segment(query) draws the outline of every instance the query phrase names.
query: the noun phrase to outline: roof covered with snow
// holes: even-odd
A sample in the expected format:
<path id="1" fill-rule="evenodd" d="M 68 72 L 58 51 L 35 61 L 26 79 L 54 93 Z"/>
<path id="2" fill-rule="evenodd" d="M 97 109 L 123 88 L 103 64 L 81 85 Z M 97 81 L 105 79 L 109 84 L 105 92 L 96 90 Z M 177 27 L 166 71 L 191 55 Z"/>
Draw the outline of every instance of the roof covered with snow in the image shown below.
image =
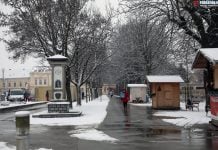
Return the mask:
<path id="1" fill-rule="evenodd" d="M 180 83 L 185 81 L 178 75 L 150 75 L 148 76 L 147 77 L 148 82 L 153 83 Z"/>
<path id="2" fill-rule="evenodd" d="M 68 58 L 62 55 L 58 54 L 56 55 L 54 55 L 47 58 L 49 59 L 66 59 Z"/>
<path id="3" fill-rule="evenodd" d="M 199 49 L 197 52 L 196 56 L 192 65 L 192 68 L 206 68 L 207 66 L 207 62 L 212 62 L 210 63 L 217 64 L 218 62 L 218 48 L 201 48 L 203 49 Z"/>
<path id="4" fill-rule="evenodd" d="M 128 87 L 147 87 L 147 85 L 145 84 L 128 84 Z"/>
<path id="5" fill-rule="evenodd" d="M 58 55 L 51 56 L 46 59 L 51 62 L 51 61 L 54 62 L 59 62 L 62 61 L 60 62 L 64 61 L 63 62 L 67 61 L 68 58 L 62 55 L 56 54 Z"/>

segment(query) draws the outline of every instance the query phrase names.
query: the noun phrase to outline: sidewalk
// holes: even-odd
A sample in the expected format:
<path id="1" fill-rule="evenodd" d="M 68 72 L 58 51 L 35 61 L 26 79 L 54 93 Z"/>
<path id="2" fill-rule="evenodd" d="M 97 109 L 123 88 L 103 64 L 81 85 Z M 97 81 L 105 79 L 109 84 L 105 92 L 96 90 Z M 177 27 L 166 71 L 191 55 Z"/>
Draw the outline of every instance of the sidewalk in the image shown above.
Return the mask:
<path id="1" fill-rule="evenodd" d="M 44 104 L 48 103 L 46 102 L 48 101 L 41 101 L 39 102 L 34 102 L 20 103 L 9 103 L 9 105 L 8 106 L 4 106 L 0 105 L 0 113 L 5 112 L 12 111 L 25 108 L 39 105 Z"/>

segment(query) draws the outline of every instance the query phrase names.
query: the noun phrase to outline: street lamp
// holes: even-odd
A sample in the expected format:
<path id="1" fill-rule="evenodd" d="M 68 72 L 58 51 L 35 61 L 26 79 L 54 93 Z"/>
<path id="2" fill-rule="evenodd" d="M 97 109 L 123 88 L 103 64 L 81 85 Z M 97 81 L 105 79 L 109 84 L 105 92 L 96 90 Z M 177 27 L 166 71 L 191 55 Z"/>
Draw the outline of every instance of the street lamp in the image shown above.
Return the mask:
<path id="1" fill-rule="evenodd" d="M 2 73 L 3 85 L 3 93 L 5 90 L 5 70 L 6 69 L 2 68 Z"/>

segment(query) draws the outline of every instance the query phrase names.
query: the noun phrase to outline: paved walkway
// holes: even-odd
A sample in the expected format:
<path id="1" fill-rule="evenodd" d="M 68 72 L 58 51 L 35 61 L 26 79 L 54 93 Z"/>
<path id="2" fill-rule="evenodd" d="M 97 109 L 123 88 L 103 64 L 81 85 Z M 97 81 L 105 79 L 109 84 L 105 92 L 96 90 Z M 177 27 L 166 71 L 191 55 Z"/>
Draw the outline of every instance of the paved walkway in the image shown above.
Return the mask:
<path id="1" fill-rule="evenodd" d="M 125 149 L 126 150 L 140 150 L 144 149 L 155 150 L 165 149 L 170 150 L 195 150 L 200 149 L 205 150 L 209 150 L 210 144 L 208 146 L 208 137 L 204 135 L 208 132 L 203 129 L 205 128 L 199 129 L 185 129 L 182 127 L 178 127 L 168 123 L 162 121 L 162 117 L 156 117 L 152 115 L 155 111 L 150 108 L 152 107 L 145 107 L 130 105 L 128 105 L 128 112 L 127 116 L 123 111 L 123 106 L 119 99 L 115 98 L 112 98 L 107 108 L 108 112 L 107 116 L 104 121 L 99 127 L 99 129 L 114 138 L 119 140 L 113 148 L 119 150 Z"/>

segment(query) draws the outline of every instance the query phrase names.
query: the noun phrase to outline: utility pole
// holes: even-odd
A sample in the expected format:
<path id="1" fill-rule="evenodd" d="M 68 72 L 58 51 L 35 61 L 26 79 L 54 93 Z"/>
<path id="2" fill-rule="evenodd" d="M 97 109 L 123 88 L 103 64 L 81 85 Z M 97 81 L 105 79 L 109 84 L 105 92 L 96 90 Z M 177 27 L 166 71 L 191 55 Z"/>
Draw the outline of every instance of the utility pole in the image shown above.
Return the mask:
<path id="1" fill-rule="evenodd" d="M 3 85 L 3 93 L 5 90 L 5 70 L 6 69 L 2 68 L 2 73 Z"/>

